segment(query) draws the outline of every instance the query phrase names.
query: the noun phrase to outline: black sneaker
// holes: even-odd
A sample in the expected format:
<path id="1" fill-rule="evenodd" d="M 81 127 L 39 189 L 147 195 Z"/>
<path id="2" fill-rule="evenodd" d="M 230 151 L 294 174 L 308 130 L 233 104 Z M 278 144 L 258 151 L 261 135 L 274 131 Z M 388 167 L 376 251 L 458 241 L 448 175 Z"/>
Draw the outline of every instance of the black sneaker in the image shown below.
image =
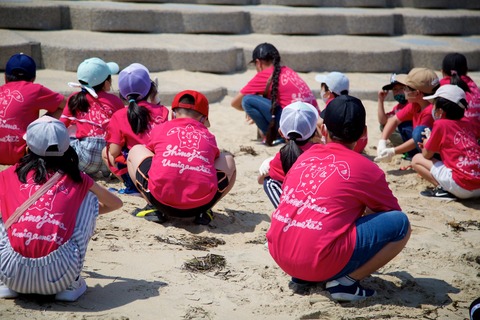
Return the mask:
<path id="1" fill-rule="evenodd" d="M 153 206 L 149 204 L 148 204 L 143 208 L 138 208 L 134 210 L 131 214 L 136 217 L 144 218 L 146 220 L 157 223 L 163 223 L 167 220 L 165 215 L 156 208 Z"/>
<path id="2" fill-rule="evenodd" d="M 330 294 L 332 298 L 337 301 L 348 302 L 363 300 L 369 297 L 372 297 L 376 295 L 376 290 L 366 289 L 361 286 L 358 281 L 354 282 L 351 286 L 347 286 L 340 284 L 337 280 L 333 280 L 326 283 L 326 289 Z"/>
<path id="3" fill-rule="evenodd" d="M 204 225 L 209 225 L 210 223 L 213 219 L 213 211 L 210 209 L 208 209 L 208 210 L 199 214 L 195 217 L 194 222 L 195 224 Z"/>
<path id="4" fill-rule="evenodd" d="M 433 188 L 434 189 L 429 188 L 419 193 L 423 196 L 437 198 L 442 199 L 446 199 L 457 200 L 456 196 L 445 190 L 440 186 Z"/>
<path id="5" fill-rule="evenodd" d="M 296 294 L 302 295 L 306 295 L 310 294 L 310 290 L 317 284 L 314 282 L 307 281 L 292 277 L 291 280 L 288 285 L 289 289 L 290 289 Z"/>

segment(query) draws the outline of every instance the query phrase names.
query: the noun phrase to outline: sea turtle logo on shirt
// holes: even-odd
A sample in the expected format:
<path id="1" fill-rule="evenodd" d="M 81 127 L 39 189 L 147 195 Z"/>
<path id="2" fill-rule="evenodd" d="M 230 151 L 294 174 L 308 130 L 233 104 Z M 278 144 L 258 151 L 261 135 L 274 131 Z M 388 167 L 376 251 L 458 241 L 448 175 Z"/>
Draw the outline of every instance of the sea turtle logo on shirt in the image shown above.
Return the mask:
<path id="1" fill-rule="evenodd" d="M 454 141 L 455 144 L 459 144 L 461 143 L 469 158 L 474 157 L 476 153 L 476 149 L 474 147 L 476 146 L 477 142 L 475 136 L 473 132 L 467 132 L 464 130 L 460 131 L 455 132 Z"/>
<path id="2" fill-rule="evenodd" d="M 350 176 L 350 169 L 348 163 L 344 161 L 335 161 L 335 156 L 331 154 L 324 158 L 312 157 L 306 159 L 295 165 L 294 170 L 303 170 L 300 181 L 296 188 L 296 192 L 302 192 L 306 195 L 310 194 L 315 195 L 323 183 L 331 176 L 337 172 L 343 179 L 348 180 Z"/>
<path id="3" fill-rule="evenodd" d="M 281 73 L 279 81 L 284 86 L 290 83 L 296 88 L 298 92 L 292 94 L 291 99 L 291 103 L 298 101 L 304 101 L 309 103 L 313 103 L 314 97 L 311 93 L 310 89 L 306 83 L 293 71 L 287 69 Z"/>
<path id="4" fill-rule="evenodd" d="M 189 124 L 185 127 L 175 127 L 171 129 L 167 132 L 167 136 L 174 134 L 178 134 L 178 138 L 180 143 L 179 146 L 181 148 L 194 149 L 198 149 L 200 145 L 201 138 L 209 139 L 205 133 L 200 130 L 196 130 L 195 127 Z"/>
<path id="5" fill-rule="evenodd" d="M 31 205 L 29 209 L 33 209 L 51 211 L 57 194 L 58 193 L 62 192 L 68 195 L 68 191 L 64 185 L 62 181 L 58 182 L 36 201 L 35 203 Z M 29 189 L 29 198 L 42 186 L 34 183 L 33 179 L 29 178 L 25 184 L 21 184 L 20 190 L 24 190 Z"/>
<path id="6" fill-rule="evenodd" d="M 20 103 L 24 101 L 24 99 L 21 93 L 17 90 L 10 91 L 9 89 L 5 89 L 4 91 L 0 91 L 0 117 L 2 117 L 3 118 L 6 114 L 8 108 L 13 100 L 20 102 Z"/>

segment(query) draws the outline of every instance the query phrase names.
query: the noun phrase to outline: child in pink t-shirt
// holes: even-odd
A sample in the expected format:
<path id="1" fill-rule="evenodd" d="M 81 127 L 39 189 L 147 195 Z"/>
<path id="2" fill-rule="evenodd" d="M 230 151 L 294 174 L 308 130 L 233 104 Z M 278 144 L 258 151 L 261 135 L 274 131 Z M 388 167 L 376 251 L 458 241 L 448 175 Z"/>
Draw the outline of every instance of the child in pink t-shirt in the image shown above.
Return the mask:
<path id="1" fill-rule="evenodd" d="M 118 209 L 122 206 L 122 201 L 103 187 L 94 182 L 89 176 L 79 170 L 77 155 L 69 143 L 69 134 L 63 123 L 52 117 L 44 116 L 28 125 L 25 138 L 28 150 L 16 165 L 10 167 L 0 173 L 0 257 L 0 298 L 15 298 L 18 293 L 29 294 L 55 295 L 55 300 L 74 301 L 86 291 L 86 282 L 80 275 L 83 266 L 89 240 L 94 232 L 96 217 L 101 214 Z"/>
<path id="2" fill-rule="evenodd" d="M 389 161 L 397 154 L 403 154 L 407 152 L 411 155 L 415 153 L 419 152 L 418 143 L 422 141 L 422 133 L 425 127 L 431 128 L 433 124 L 433 119 L 431 115 L 431 111 L 433 107 L 429 102 L 422 98 L 433 93 L 437 90 L 440 85 L 438 77 L 433 70 L 426 68 L 414 68 L 405 76 L 397 75 L 396 80 L 405 85 L 404 92 L 409 103 L 394 115 L 388 119 L 377 145 L 377 157 L 373 160 L 378 161 Z M 391 147 L 387 147 L 387 141 L 391 135 L 401 123 L 407 121 L 412 121 L 413 129 L 412 134 L 412 138 L 398 146 Z"/>
<path id="3" fill-rule="evenodd" d="M 283 141 L 278 135 L 278 125 L 282 109 L 289 104 L 296 101 L 301 101 L 309 103 L 318 108 L 316 98 L 304 80 L 293 70 L 286 66 L 281 66 L 281 58 L 277 49 L 271 43 L 262 43 L 255 48 L 252 54 L 252 61 L 249 63 L 254 63 L 257 73 L 231 102 L 232 106 L 241 111 L 245 111 L 249 122 L 256 124 L 262 137 L 267 145 L 274 145 Z"/>
<path id="4" fill-rule="evenodd" d="M 274 157 L 269 158 L 264 161 L 259 169 L 258 183 L 263 184 L 266 194 L 276 209 L 279 203 L 282 190 L 282 184 L 285 176 L 296 160 L 302 153 L 310 148 L 314 144 L 311 140 L 317 133 L 318 110 L 312 105 L 304 102 L 294 102 L 283 109 L 279 125 L 279 133 L 285 139 L 286 143 Z"/>
<path id="5" fill-rule="evenodd" d="M 126 165 L 129 150 L 135 145 L 140 144 L 146 145 L 150 141 L 152 129 L 159 124 L 168 120 L 169 111 L 165 106 L 151 102 L 157 97 L 157 88 L 155 83 L 150 78 L 149 70 L 144 66 L 137 63 L 133 63 L 120 72 L 118 81 L 120 94 L 128 103 L 128 107 L 116 111 L 109 122 L 106 131 L 106 140 L 107 144 L 102 153 L 104 161 L 112 172 L 125 183 L 125 188 L 118 192 L 127 194 L 138 193 L 138 191 L 128 175 L 128 171 Z"/>
<path id="6" fill-rule="evenodd" d="M 475 126 L 480 126 L 480 90 L 477 85 L 467 74 L 468 70 L 467 59 L 463 54 L 457 53 L 450 53 L 445 56 L 442 62 L 442 71 L 443 77 L 440 81 L 440 85 L 451 84 L 459 86 L 463 90 L 465 91 L 466 99 L 469 108 L 465 110 L 465 118 L 470 119 Z"/>
<path id="7" fill-rule="evenodd" d="M 16 163 L 26 152 L 26 144 L 23 137 L 29 124 L 38 118 L 40 110 L 46 110 L 46 114 L 56 118 L 61 116 L 66 100 L 64 96 L 34 82 L 36 77 L 36 63 L 30 56 L 20 53 L 12 56 L 8 61 L 5 68 L 5 84 L 0 87 L 0 164 L 5 165 L 11 165 Z"/>
<path id="8" fill-rule="evenodd" d="M 232 155 L 219 151 L 215 138 L 208 130 L 209 123 L 208 116 L 209 106 L 207 98 L 201 93 L 191 90 L 186 90 L 177 94 L 172 103 L 172 119 L 157 126 L 152 130 L 150 142 L 146 145 L 136 145 L 130 150 L 127 163 L 129 173 L 137 188 L 149 203 L 145 208 L 136 210 L 133 214 L 137 216 L 143 216 L 148 220 L 161 223 L 169 216 L 184 217 L 195 217 L 194 223 L 208 225 L 214 217 L 211 208 L 232 188 L 235 181 L 236 173 L 235 163 Z"/>
<path id="9" fill-rule="evenodd" d="M 326 289 L 334 300 L 343 301 L 361 300 L 375 295 L 375 291 L 363 288 L 359 282 L 395 257 L 406 245 L 411 232 L 408 218 L 401 210 L 397 200 L 389 188 L 383 171 L 372 161 L 352 150 L 355 143 L 365 131 L 366 112 L 360 100 L 347 95 L 342 95 L 332 100 L 331 105 L 326 111 L 321 131 L 326 140 L 326 144 L 316 144 L 300 155 L 285 177 L 280 205 L 272 214 L 271 225 L 266 235 L 270 254 L 282 270 L 292 277 L 291 288 L 298 293 L 317 282 L 325 282 Z"/>
<path id="10" fill-rule="evenodd" d="M 391 75 L 389 84 L 383 86 L 382 89 L 378 93 L 377 114 L 377 118 L 380 126 L 380 130 L 382 132 L 389 118 L 395 115 L 406 106 L 408 102 L 405 96 L 405 92 L 404 91 L 405 85 L 397 81 L 397 77 L 404 78 L 406 74 L 394 74 Z M 404 121 L 398 125 L 394 132 L 390 135 L 389 139 L 393 146 L 398 146 L 412 138 L 413 125 L 411 121 Z M 389 92 L 391 90 L 394 100 L 398 103 L 388 112 L 385 111 L 385 100 Z M 406 155 L 409 159 L 414 153 Z"/>
<path id="11" fill-rule="evenodd" d="M 72 94 L 67 101 L 67 106 L 62 114 L 61 121 L 66 125 L 69 130 L 71 139 L 71 144 L 77 153 L 79 158 L 80 170 L 90 175 L 96 174 L 100 170 L 104 176 L 108 175 L 109 171 L 102 158 L 102 151 L 106 144 L 105 139 L 106 127 L 112 116 L 116 111 L 124 108 L 122 100 L 114 94 L 109 93 L 112 84 L 111 75 L 118 73 L 119 69 L 118 65 L 113 62 L 106 63 L 102 60 L 98 58 L 91 58 L 82 62 L 78 67 L 77 72 L 77 76 L 79 83 L 69 83 L 70 86 L 82 88 L 80 92 Z"/>
<path id="12" fill-rule="evenodd" d="M 413 158 L 412 165 L 415 171 L 435 186 L 435 188 L 426 190 L 420 193 L 425 196 L 440 198 L 453 198 L 457 197 L 463 199 L 480 197 L 480 146 L 478 142 L 480 138 L 480 128 L 472 123 L 473 122 L 463 116 L 468 106 L 465 93 L 459 86 L 447 84 L 440 87 L 434 95 L 424 97 L 424 99 L 435 99 L 435 107 L 432 111 L 435 121 L 431 133 L 427 134 L 421 145 L 423 151 Z M 441 161 L 433 158 L 435 153 L 440 153 Z"/>
<path id="13" fill-rule="evenodd" d="M 325 75 L 320 74 L 316 75 L 315 80 L 321 84 L 321 90 L 320 94 L 322 99 L 325 104 L 325 107 L 320 114 L 319 120 L 317 124 L 319 131 L 321 130 L 321 126 L 323 123 L 323 119 L 326 109 L 331 101 L 337 97 L 341 95 L 349 95 L 349 81 L 348 77 L 344 74 L 340 72 L 335 71 L 329 73 Z M 368 143 L 368 132 L 366 131 L 362 136 L 357 142 L 354 147 L 355 152 L 362 153 Z"/>

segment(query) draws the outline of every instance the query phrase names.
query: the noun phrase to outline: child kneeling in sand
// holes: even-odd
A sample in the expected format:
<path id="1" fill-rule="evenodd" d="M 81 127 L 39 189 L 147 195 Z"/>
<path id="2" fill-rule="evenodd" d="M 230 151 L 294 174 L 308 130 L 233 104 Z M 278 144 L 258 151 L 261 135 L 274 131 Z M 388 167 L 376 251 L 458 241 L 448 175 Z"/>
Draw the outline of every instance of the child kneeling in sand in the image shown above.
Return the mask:
<path id="1" fill-rule="evenodd" d="M 375 295 L 375 291 L 361 287 L 359 281 L 374 272 L 394 258 L 405 247 L 411 232 L 408 218 L 401 210 L 397 200 L 389 188 L 383 171 L 373 162 L 353 150 L 356 143 L 365 131 L 366 112 L 363 105 L 359 99 L 346 95 L 342 95 L 332 100 L 325 113 L 322 134 L 326 139 L 326 144 L 316 144 L 300 156 L 285 177 L 280 205 L 272 214 L 271 225 L 267 235 L 269 252 L 278 265 L 288 274 L 293 277 L 292 282 L 306 287 L 313 282 L 326 282 L 326 289 L 334 300 L 345 301 L 361 300 Z"/>
<path id="2" fill-rule="evenodd" d="M 158 125 L 152 130 L 150 142 L 146 145 L 136 145 L 130 150 L 127 165 L 129 173 L 137 188 L 149 204 L 145 208 L 134 211 L 135 216 L 143 216 L 148 220 L 160 223 L 164 222 L 167 216 L 186 217 L 195 217 L 194 223 L 208 225 L 213 218 L 211 209 L 234 185 L 236 174 L 236 169 L 233 156 L 219 151 L 215 137 L 207 130 L 208 122 L 209 104 L 207 98 L 201 93 L 191 90 L 186 90 L 177 94 L 172 103 L 172 120 Z"/>
<path id="3" fill-rule="evenodd" d="M 259 169 L 258 183 L 263 184 L 266 194 L 276 209 L 279 203 L 282 190 L 282 185 L 285 176 L 300 155 L 315 144 L 310 140 L 317 134 L 316 126 L 318 119 L 318 110 L 312 105 L 305 102 L 298 101 L 287 106 L 283 109 L 279 125 L 279 134 L 285 139 L 286 143 L 274 157 L 266 158 Z"/>
<path id="4" fill-rule="evenodd" d="M 28 125 L 26 133 L 27 154 L 21 158 L 17 164 L 8 168 L 0 173 L 0 200 L 1 206 L 0 235 L 0 298 L 14 298 L 19 293 L 30 294 L 55 295 L 56 300 L 67 301 L 74 301 L 86 291 L 86 282 L 80 275 L 83 265 L 89 240 L 93 234 L 97 215 L 118 209 L 122 206 L 122 201 L 103 187 L 94 182 L 89 176 L 79 170 L 77 153 L 69 144 L 69 137 L 67 129 L 61 121 L 48 116 L 44 116 Z"/>
<path id="5" fill-rule="evenodd" d="M 434 189 L 428 189 L 420 193 L 424 196 L 440 198 L 453 198 L 457 197 L 463 199 L 480 197 L 480 146 L 477 141 L 480 137 L 480 127 L 472 121 L 464 116 L 467 105 L 465 92 L 459 86 L 447 84 L 440 87 L 434 95 L 423 97 L 427 100 L 435 99 L 434 106 L 432 113 L 435 121 L 431 133 L 427 134 L 420 147 L 423 152 L 414 156 L 412 163 L 413 169 L 425 179 L 434 185 Z M 439 152 L 442 161 L 433 158 L 434 154 Z"/>

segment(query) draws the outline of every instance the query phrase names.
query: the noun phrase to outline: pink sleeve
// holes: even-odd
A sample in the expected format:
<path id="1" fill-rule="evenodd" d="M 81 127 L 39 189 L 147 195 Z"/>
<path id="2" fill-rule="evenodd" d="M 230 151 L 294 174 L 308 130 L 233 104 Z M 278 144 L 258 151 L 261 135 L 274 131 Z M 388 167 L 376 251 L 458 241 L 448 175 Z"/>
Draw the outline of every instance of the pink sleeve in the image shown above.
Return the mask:
<path id="1" fill-rule="evenodd" d="M 55 112 L 62 101 L 63 101 L 64 97 L 62 94 L 53 91 L 41 85 L 37 85 L 39 86 L 38 95 L 36 100 L 35 103 L 39 110 L 42 109 L 46 110 L 49 112 Z"/>
<path id="2" fill-rule="evenodd" d="M 60 121 L 62 121 L 65 125 L 67 128 L 70 124 L 71 122 L 72 121 L 65 117 L 71 117 L 73 116 L 68 105 L 70 101 L 70 99 L 76 94 L 72 94 L 72 95 L 68 97 L 67 102 L 64 109 L 63 110 L 61 118 L 60 116 Z"/>
<path id="3" fill-rule="evenodd" d="M 83 172 L 81 172 L 81 176 L 84 184 L 85 184 L 87 189 L 89 189 L 93 186 L 94 182 L 94 180 L 89 176 Z"/>
<path id="4" fill-rule="evenodd" d="M 122 146 L 125 144 L 125 140 L 122 134 L 122 132 L 121 128 L 126 125 L 130 126 L 129 122 L 126 124 L 122 124 L 119 120 L 119 111 L 118 111 L 113 114 L 113 115 L 108 124 L 106 130 L 106 134 L 105 139 L 107 143 L 114 143 L 119 145 Z"/>
<path id="5" fill-rule="evenodd" d="M 433 126 L 430 137 L 424 147 L 428 151 L 437 153 L 440 151 L 441 147 L 441 143 L 442 137 L 445 133 L 445 132 L 442 133 L 443 126 L 441 122 L 438 122 Z"/>
<path id="6" fill-rule="evenodd" d="M 285 177 L 285 173 L 283 171 L 280 154 L 278 151 L 270 163 L 269 176 L 273 179 L 278 181 L 283 182 Z"/>
<path id="7" fill-rule="evenodd" d="M 402 122 L 407 121 L 413 120 L 413 116 L 412 112 L 413 104 L 410 103 L 396 113 L 397 118 Z"/>
<path id="8" fill-rule="evenodd" d="M 245 87 L 243 87 L 240 91 L 243 95 L 254 94 L 264 94 L 267 82 L 271 74 L 271 69 L 270 72 L 264 72 L 270 70 L 268 69 L 266 70 L 258 73 L 249 81 Z"/>

